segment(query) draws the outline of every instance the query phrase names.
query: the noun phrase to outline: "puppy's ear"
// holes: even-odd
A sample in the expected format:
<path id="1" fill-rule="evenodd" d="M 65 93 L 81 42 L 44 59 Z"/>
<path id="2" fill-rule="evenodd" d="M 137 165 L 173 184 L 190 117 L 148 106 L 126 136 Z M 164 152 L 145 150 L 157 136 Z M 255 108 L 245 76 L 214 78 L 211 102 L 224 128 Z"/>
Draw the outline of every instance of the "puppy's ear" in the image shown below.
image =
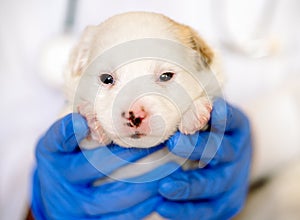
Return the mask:
<path id="1" fill-rule="evenodd" d="M 88 65 L 90 60 L 91 50 L 91 46 L 93 43 L 96 30 L 96 26 L 88 26 L 84 31 L 77 45 L 73 50 L 71 53 L 69 62 L 69 66 L 68 71 L 69 69 L 69 75 L 74 77 L 82 75 L 83 72 Z"/>
<path id="2" fill-rule="evenodd" d="M 192 46 L 192 49 L 196 50 L 199 54 L 200 54 L 205 66 L 209 66 L 213 63 L 214 57 L 214 53 L 212 50 L 198 34 L 198 33 L 191 28 L 189 28 L 190 30 L 190 42 Z"/>
<path id="3" fill-rule="evenodd" d="M 208 67 L 212 65 L 215 56 L 213 51 L 199 35 L 195 30 L 188 26 L 184 25 L 180 25 L 179 32 L 180 37 L 185 45 L 191 48 L 197 52 L 199 54 L 203 64 L 206 67 Z"/>

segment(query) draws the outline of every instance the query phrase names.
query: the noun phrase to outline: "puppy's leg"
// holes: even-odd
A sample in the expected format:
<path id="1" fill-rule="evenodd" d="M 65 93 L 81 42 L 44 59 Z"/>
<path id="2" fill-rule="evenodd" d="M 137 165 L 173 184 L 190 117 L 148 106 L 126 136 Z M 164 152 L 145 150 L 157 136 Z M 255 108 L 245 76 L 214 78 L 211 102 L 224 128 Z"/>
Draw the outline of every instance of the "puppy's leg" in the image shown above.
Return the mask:
<path id="1" fill-rule="evenodd" d="M 184 134 L 192 134 L 199 130 L 204 129 L 208 122 L 210 118 L 210 114 L 212 110 L 212 106 L 209 100 L 205 97 L 200 97 L 202 98 L 199 98 L 194 101 L 192 106 L 184 113 L 182 117 L 181 122 L 179 125 L 179 130 Z"/>
<path id="2" fill-rule="evenodd" d="M 93 110 L 93 108 L 91 104 L 87 103 L 84 103 L 78 106 L 78 112 L 86 118 L 90 132 L 87 138 L 83 140 L 80 144 L 82 148 L 89 149 L 96 148 L 94 147 L 104 146 L 110 143 L 111 141 L 109 137 L 107 136 L 98 119 L 96 114 Z"/>

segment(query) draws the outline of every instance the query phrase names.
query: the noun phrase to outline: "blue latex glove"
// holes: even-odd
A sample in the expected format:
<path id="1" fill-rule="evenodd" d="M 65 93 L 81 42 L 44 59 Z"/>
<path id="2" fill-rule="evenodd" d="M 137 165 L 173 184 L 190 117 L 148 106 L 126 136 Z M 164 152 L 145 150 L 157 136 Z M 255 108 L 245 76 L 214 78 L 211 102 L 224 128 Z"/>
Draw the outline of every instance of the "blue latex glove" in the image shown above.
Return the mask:
<path id="1" fill-rule="evenodd" d="M 85 120 L 79 114 L 73 114 L 73 121 L 71 114 L 51 125 L 52 126 L 40 140 L 37 146 L 36 151 L 37 167 L 34 173 L 33 181 L 32 204 L 31 209 L 36 220 L 48 219 L 141 219 L 151 213 L 162 199 L 158 195 L 158 181 L 151 182 L 140 184 L 121 182 L 108 183 L 97 187 L 92 185 L 95 180 L 104 177 L 86 158 L 90 154 L 96 161 L 96 166 L 107 168 L 106 173 L 109 173 L 127 163 L 122 160 L 116 160 L 110 151 L 121 158 L 125 158 L 129 161 L 134 161 L 150 153 L 155 150 L 126 149 L 115 146 L 111 146 L 109 151 L 104 147 L 93 150 L 85 151 L 86 155 L 78 148 L 76 137 L 80 142 L 88 133 L 88 128 Z M 74 129 L 76 133 L 75 137 Z"/>
<path id="2" fill-rule="evenodd" d="M 167 145 L 172 152 L 180 156 L 185 157 L 191 153 L 190 158 L 209 162 L 205 168 L 186 171 L 179 170 L 162 180 L 159 186 L 159 193 L 167 199 L 157 207 L 157 212 L 164 217 L 170 219 L 199 219 L 203 220 L 214 219 L 220 220 L 229 219 L 241 210 L 247 193 L 252 150 L 249 123 L 248 119 L 242 112 L 226 103 L 221 99 L 217 99 L 214 104 L 210 122 L 211 132 L 200 132 L 194 135 L 187 136 L 177 133 L 167 141 Z M 209 135 L 211 139 L 208 141 Z M 213 155 L 213 159 L 209 161 Z"/>

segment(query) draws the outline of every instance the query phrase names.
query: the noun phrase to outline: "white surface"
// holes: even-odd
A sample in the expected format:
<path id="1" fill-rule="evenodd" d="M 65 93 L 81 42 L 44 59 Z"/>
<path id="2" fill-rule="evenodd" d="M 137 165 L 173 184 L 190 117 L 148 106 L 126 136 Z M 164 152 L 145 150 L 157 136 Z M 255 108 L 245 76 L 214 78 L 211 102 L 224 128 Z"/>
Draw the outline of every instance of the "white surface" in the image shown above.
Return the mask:
<path id="1" fill-rule="evenodd" d="M 0 147 L 1 159 L 0 166 L 1 182 L 0 207 L 1 219 L 21 219 L 22 213 L 28 200 L 30 175 L 33 159 L 34 147 L 37 139 L 56 118 L 63 104 L 62 93 L 48 86 L 41 78 L 38 73 L 38 68 L 41 49 L 50 40 L 59 35 L 62 28 L 66 1 L 58 0 L 31 0 L 27 1 L 7 0 L 2 0 L 0 4 L 0 93 L 3 101 L 0 115 L 1 127 L 0 132 L 2 143 Z M 279 54 L 262 59 L 253 59 L 221 49 L 220 52 L 223 59 L 225 72 L 228 76 L 226 92 L 228 99 L 234 103 L 245 106 L 255 102 L 264 93 L 271 93 L 288 79 L 300 74 L 300 42 L 300 16 L 299 12 L 300 4 L 297 0 L 285 1 L 281 0 L 270 33 L 278 42 Z M 139 10 L 161 12 L 176 20 L 190 25 L 199 31 L 208 41 L 216 45 L 222 35 L 212 21 L 213 16 L 218 16 L 212 12 L 209 0 L 202 1 L 192 0 L 186 2 L 170 0 L 163 1 L 159 0 L 148 1 L 132 0 L 123 1 L 119 0 L 108 1 L 100 0 L 85 0 L 80 3 L 75 29 L 76 34 L 89 24 L 97 24 L 112 15 L 121 12 Z M 243 19 L 253 15 L 252 10 L 245 10 L 237 16 L 245 16 L 233 19 L 232 27 L 237 28 Z M 245 0 L 245 5 L 251 2 Z M 293 114 L 300 116 L 290 109 Z M 260 1 L 255 1 L 251 4 L 255 4 Z M 262 114 L 268 115 L 268 111 Z M 297 123 L 291 119 L 291 123 Z M 287 128 L 284 132 L 290 132 Z M 282 98 L 288 102 L 289 99 Z M 235 32 L 242 31 L 236 29 Z"/>
<path id="2" fill-rule="evenodd" d="M 1 124 L 0 134 L 1 138 L 1 144 L 0 149 L 1 155 L 0 166 L 1 192 L 0 196 L 1 202 L 0 207 L 1 219 L 20 219 L 28 200 L 30 175 L 33 163 L 33 157 L 34 147 L 38 138 L 55 119 L 62 105 L 62 99 L 61 94 L 49 89 L 40 79 L 37 73 L 37 61 L 40 51 L 40 47 L 45 40 L 59 30 L 60 22 L 60 15 L 62 11 L 62 4 L 57 1 L 45 1 L 29 1 L 21 5 L 20 1 L 1 1 L 0 12 L 0 64 L 1 72 L 0 76 L 1 112 L 0 118 Z"/>
<path id="3" fill-rule="evenodd" d="M 45 44 L 42 49 L 39 59 L 39 73 L 44 81 L 48 83 L 51 86 L 58 89 L 63 88 L 64 84 L 64 71 L 61 70 L 65 68 L 68 61 L 69 56 L 70 52 L 74 46 L 76 40 L 74 36 L 70 34 L 65 33 L 55 37 Z"/>

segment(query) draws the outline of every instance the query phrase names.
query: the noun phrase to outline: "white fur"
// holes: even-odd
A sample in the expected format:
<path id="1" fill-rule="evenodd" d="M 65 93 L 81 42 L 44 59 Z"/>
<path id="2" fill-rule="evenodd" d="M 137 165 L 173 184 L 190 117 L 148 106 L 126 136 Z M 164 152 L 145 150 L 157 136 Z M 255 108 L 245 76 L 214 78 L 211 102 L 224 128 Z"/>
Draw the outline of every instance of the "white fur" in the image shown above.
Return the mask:
<path id="1" fill-rule="evenodd" d="M 191 134 L 205 126 L 210 117 L 211 103 L 198 76 L 197 78 L 183 67 L 156 59 L 135 61 L 124 65 L 116 69 L 110 69 L 110 62 L 114 63 L 114 59 L 109 60 L 102 69 L 96 69 L 89 70 L 89 65 L 109 49 L 117 45 L 138 39 L 167 39 L 173 42 L 183 43 L 181 38 L 188 37 L 186 33 L 180 33 L 180 29 L 176 30 L 174 22 L 162 15 L 151 13 L 136 13 L 119 14 L 97 26 L 87 28 L 77 48 L 72 55 L 70 65 L 67 72 L 68 81 L 67 90 L 69 104 L 92 121 L 89 125 L 92 131 L 92 139 L 98 139 L 98 144 L 106 144 L 112 141 L 124 147 L 139 147 L 146 148 L 154 146 L 167 139 L 178 129 L 186 134 Z M 127 122 L 121 116 L 123 112 L 128 112 L 136 102 L 145 109 L 148 115 L 147 119 L 142 124 L 141 128 L 129 128 L 123 125 Z M 91 95 L 85 91 L 80 95 L 85 102 L 74 102 L 77 87 L 83 74 L 91 74 L 89 86 L 96 87 L 93 91 L 98 93 L 94 100 L 90 100 Z M 213 75 L 208 68 L 199 65 L 200 59 L 196 61 L 196 55 L 190 53 L 191 49 L 187 48 L 176 52 L 188 61 L 188 68 L 199 71 L 203 74 Z M 98 78 L 101 73 L 110 73 L 117 82 L 110 87 L 101 84 Z M 175 72 L 173 79 L 167 82 L 158 82 L 159 75 L 165 72 Z M 129 136 L 136 132 L 140 132 L 147 133 L 141 139 L 134 139 Z M 145 95 L 137 95 L 138 91 L 145 91 Z M 200 58 L 205 60 L 201 54 L 196 54 Z M 178 97 L 173 97 L 178 91 Z M 96 146 L 94 145 L 86 146 L 88 148 Z M 125 87 L 132 86 L 131 90 Z M 178 90 L 185 91 L 180 93 Z"/>

